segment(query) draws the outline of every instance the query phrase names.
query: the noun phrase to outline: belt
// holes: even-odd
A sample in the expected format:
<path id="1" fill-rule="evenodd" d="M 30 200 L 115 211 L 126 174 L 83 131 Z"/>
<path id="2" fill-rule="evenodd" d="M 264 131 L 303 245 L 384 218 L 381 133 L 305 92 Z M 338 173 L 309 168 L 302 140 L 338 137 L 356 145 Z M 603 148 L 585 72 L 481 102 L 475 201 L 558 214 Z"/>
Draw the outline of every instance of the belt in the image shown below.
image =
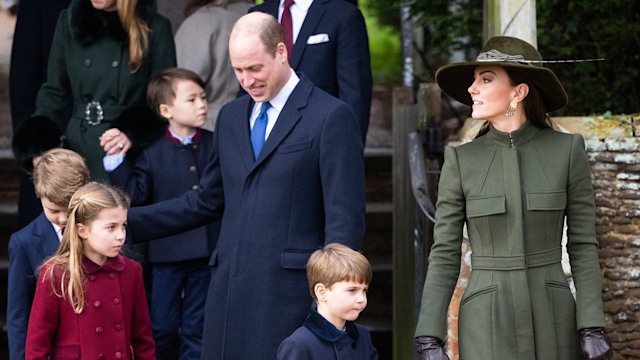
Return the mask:
<path id="1" fill-rule="evenodd" d="M 502 256 L 472 255 L 471 258 L 472 270 L 524 270 L 528 268 L 538 267 L 560 262 L 562 257 L 562 247 L 552 249 L 528 254 L 520 255 L 506 255 Z"/>
<path id="2" fill-rule="evenodd" d="M 98 125 L 104 121 L 107 122 L 112 121 L 130 106 L 104 106 L 98 101 L 91 101 L 85 104 L 76 102 L 74 105 L 73 117 L 84 118 L 87 123 L 92 126 Z"/>

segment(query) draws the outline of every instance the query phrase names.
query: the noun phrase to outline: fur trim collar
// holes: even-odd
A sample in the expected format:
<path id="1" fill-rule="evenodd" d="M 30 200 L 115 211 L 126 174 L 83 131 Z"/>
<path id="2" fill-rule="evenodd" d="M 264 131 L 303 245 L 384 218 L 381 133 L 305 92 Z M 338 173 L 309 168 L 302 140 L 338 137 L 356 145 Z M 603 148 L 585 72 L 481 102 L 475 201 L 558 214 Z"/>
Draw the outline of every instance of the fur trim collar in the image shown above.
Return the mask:
<path id="1" fill-rule="evenodd" d="M 116 41 L 124 44 L 128 43 L 128 35 L 121 24 L 117 12 L 107 12 L 94 9 L 89 0 L 73 0 L 69 6 L 69 25 L 71 30 L 72 36 L 76 39 L 83 45 L 89 44 L 105 36 L 109 36 Z M 155 0 L 138 0 L 136 12 L 142 19 L 148 22 L 156 9 L 156 4 Z"/>

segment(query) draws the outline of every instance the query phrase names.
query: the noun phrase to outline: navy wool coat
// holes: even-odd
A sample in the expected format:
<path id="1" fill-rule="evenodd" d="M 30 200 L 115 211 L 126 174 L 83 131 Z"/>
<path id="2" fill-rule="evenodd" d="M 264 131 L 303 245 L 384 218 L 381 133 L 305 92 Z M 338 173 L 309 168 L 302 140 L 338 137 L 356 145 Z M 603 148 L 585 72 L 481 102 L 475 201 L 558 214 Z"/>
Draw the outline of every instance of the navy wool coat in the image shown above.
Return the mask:
<path id="1" fill-rule="evenodd" d="M 7 334 L 9 345 L 9 358 L 14 359 L 25 359 L 25 343 L 30 312 L 35 292 L 39 266 L 47 258 L 53 255 L 58 249 L 60 242 L 52 224 L 47 219 L 43 212 L 37 218 L 11 236 L 9 242 L 9 262 L 7 308 Z"/>
<path id="2" fill-rule="evenodd" d="M 157 140 L 143 151 L 137 158 L 133 167 L 126 161 L 108 175 L 112 183 L 121 187 L 131 197 L 133 206 L 149 204 L 177 197 L 187 192 L 198 188 L 203 170 L 206 165 L 213 146 L 213 133 L 202 129 L 193 139 L 193 143 L 189 145 L 183 145 L 173 138 L 167 130 L 165 135 Z M 174 262 L 205 258 L 209 257 L 215 246 L 219 230 L 219 220 L 200 227 L 149 243 L 148 251 L 148 260 L 152 263 Z"/>
<path id="3" fill-rule="evenodd" d="M 206 306 L 202 359 L 275 359 L 278 345 L 304 321 L 312 301 L 308 289 L 305 266 L 310 254 L 327 243 L 337 241 L 358 250 L 364 235 L 364 216 L 365 212 L 363 146 L 358 135 L 359 128 L 353 112 L 347 104 L 325 93 L 302 76 L 283 108 L 257 160 L 253 156 L 250 140 L 249 115 L 254 104 L 250 96 L 244 96 L 226 105 L 220 112 L 214 137 L 216 143 L 198 191 L 188 193 L 179 199 L 141 208 L 132 208 L 129 214 L 129 224 L 136 240 L 151 239 L 211 221 L 225 209 L 217 247 L 210 259 L 212 274 Z"/>

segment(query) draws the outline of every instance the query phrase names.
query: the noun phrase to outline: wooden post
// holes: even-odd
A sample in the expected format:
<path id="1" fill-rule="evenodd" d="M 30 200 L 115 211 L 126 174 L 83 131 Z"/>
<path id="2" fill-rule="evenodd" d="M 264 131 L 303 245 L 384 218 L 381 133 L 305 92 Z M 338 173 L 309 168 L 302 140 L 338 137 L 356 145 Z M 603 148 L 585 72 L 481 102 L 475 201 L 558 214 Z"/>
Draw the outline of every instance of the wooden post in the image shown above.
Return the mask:
<path id="1" fill-rule="evenodd" d="M 414 359 L 415 354 L 414 339 L 415 324 L 414 301 L 414 280 L 415 276 L 414 259 L 414 235 L 416 206 L 411 187 L 411 177 L 409 168 L 407 139 L 408 133 L 416 130 L 416 124 L 417 114 L 412 89 L 408 87 L 397 87 L 393 91 L 392 124 L 393 150 L 393 255 L 393 359 L 400 360 Z"/>
<path id="2" fill-rule="evenodd" d="M 516 37 L 526 41 L 537 48 L 536 23 L 536 0 L 485 0 L 484 15 L 484 30 L 483 32 L 484 42 L 493 36 L 504 35 Z"/>

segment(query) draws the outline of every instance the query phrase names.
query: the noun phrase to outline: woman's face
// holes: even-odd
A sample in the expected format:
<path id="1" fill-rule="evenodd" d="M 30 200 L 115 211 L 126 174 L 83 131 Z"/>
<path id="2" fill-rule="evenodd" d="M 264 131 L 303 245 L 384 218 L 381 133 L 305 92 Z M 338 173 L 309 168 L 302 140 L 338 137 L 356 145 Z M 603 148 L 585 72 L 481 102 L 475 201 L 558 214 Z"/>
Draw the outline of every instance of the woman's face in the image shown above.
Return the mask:
<path id="1" fill-rule="evenodd" d="M 108 12 L 116 11 L 117 9 L 117 0 L 91 0 L 92 5 L 95 9 L 99 10 L 110 11 Z"/>
<path id="2" fill-rule="evenodd" d="M 474 81 L 468 89 L 472 99 L 472 118 L 486 120 L 492 122 L 505 118 L 505 114 L 511 101 L 516 95 L 516 86 L 512 85 L 509 77 L 505 69 L 499 66 L 477 66 L 474 71 Z"/>

